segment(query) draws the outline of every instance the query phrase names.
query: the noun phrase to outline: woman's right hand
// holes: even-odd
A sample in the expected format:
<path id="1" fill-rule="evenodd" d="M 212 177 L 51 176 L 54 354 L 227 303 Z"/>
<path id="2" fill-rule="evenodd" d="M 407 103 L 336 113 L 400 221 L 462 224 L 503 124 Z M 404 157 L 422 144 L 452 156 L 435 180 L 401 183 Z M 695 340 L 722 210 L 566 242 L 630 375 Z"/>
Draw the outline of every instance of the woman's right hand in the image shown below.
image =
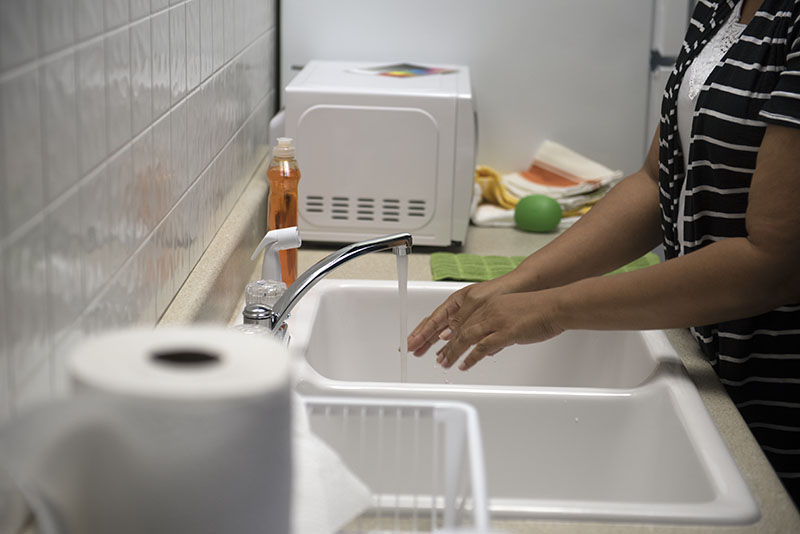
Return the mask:
<path id="1" fill-rule="evenodd" d="M 451 338 L 454 331 L 468 319 L 473 312 L 491 296 L 511 292 L 502 277 L 493 280 L 471 284 L 453 293 L 414 329 L 409 335 L 407 341 L 408 351 L 419 357 L 423 355 L 439 339 L 447 340 Z"/>

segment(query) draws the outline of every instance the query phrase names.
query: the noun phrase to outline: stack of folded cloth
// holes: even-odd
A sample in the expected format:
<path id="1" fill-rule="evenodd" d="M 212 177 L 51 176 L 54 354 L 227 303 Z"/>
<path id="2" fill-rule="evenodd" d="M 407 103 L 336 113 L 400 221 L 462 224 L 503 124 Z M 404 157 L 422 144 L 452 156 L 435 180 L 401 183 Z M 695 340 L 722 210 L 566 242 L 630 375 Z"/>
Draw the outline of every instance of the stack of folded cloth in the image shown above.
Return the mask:
<path id="1" fill-rule="evenodd" d="M 472 223 L 479 226 L 514 226 L 514 208 L 520 198 L 535 194 L 545 195 L 557 200 L 565 217 L 579 216 L 602 197 L 623 175 L 622 171 L 613 170 L 555 142 L 545 141 L 538 149 L 528 170 L 501 175 L 488 166 L 480 166 L 475 170 L 476 194 L 479 200 L 472 213 Z"/>

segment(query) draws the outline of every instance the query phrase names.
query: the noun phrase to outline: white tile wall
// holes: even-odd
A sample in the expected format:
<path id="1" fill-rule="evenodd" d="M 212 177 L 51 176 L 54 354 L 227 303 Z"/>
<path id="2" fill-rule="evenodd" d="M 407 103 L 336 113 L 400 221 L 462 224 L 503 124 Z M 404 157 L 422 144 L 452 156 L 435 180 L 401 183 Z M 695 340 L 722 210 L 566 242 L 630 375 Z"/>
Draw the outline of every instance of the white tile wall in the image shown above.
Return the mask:
<path id="1" fill-rule="evenodd" d="M 116 28 L 128 22 L 130 13 L 130 0 L 104 0 L 105 28 L 110 29 Z"/>
<path id="2" fill-rule="evenodd" d="M 11 396 L 10 388 L 11 382 L 9 373 L 10 363 L 8 360 L 8 352 L 6 349 L 6 330 L 5 321 L 0 321 L 0 422 L 6 419 L 10 416 Z M 0 282 L 4 279 L 4 256 L 1 248 L 0 250 Z M 5 291 L 4 284 L 0 283 L 0 301 L 5 304 Z"/>
<path id="3" fill-rule="evenodd" d="M 174 104 L 184 97 L 187 87 L 186 22 L 185 4 L 180 4 L 169 9 L 169 35 L 171 94 L 171 102 Z"/>
<path id="4" fill-rule="evenodd" d="M 5 185 L 3 210 L 8 231 L 18 228 L 35 215 L 41 213 L 44 206 L 44 191 L 42 167 L 42 144 L 38 70 L 32 67 L 0 83 L 0 107 L 3 119 L 1 140 L 4 146 L 2 169 Z"/>
<path id="5" fill-rule="evenodd" d="M 4 0 L 0 2 L 0 422 L 24 408 L 65 391 L 64 355 L 86 335 L 117 325 L 154 325 L 187 277 L 266 153 L 268 119 L 275 111 L 275 0 Z"/>
<path id="6" fill-rule="evenodd" d="M 103 6 L 104 0 L 74 0 L 75 34 L 77 39 L 84 39 L 98 34 L 102 32 L 104 28 L 104 13 Z"/>
<path id="7" fill-rule="evenodd" d="M 167 11 L 163 11 L 151 17 L 151 20 L 152 83 L 153 117 L 157 117 L 161 115 L 169 108 L 171 87 L 170 82 L 169 23 L 169 15 Z"/>
<path id="8" fill-rule="evenodd" d="M 64 195 L 46 211 L 44 223 L 47 269 L 47 285 L 49 299 L 47 305 L 47 322 L 50 326 L 53 343 L 57 345 L 65 338 L 74 321 L 81 313 L 85 306 L 85 294 L 83 286 L 84 256 L 82 246 L 80 194 Z"/>
<path id="9" fill-rule="evenodd" d="M 132 25 L 130 30 L 131 52 L 131 95 L 132 117 L 132 134 L 138 134 L 152 122 L 153 112 L 152 84 L 153 86 L 152 65 L 151 22 L 149 18 Z"/>
<path id="10" fill-rule="evenodd" d="M 108 151 L 112 152 L 118 149 L 131 139 L 131 77 L 130 54 L 130 34 L 127 26 L 119 30 L 109 34 L 105 38 L 105 72 L 106 114 Z M 107 8 L 111 4 L 106 4 Z"/>
<path id="11" fill-rule="evenodd" d="M 43 162 L 44 186 L 47 193 L 46 202 L 52 202 L 75 184 L 79 180 L 77 110 L 76 69 L 75 54 L 68 54 L 55 57 L 44 62 L 41 68 L 41 105 L 43 133 Z"/>
<path id="12" fill-rule="evenodd" d="M 78 98 L 78 113 L 77 113 L 79 169 L 81 174 L 85 174 L 100 163 L 108 153 L 107 143 L 106 120 L 107 109 L 106 102 L 106 85 L 104 41 L 102 39 L 80 44 L 76 50 L 77 72 L 76 82 Z"/>
<path id="13" fill-rule="evenodd" d="M 38 34 L 41 53 L 48 53 L 57 51 L 64 48 L 73 43 L 75 37 L 74 8 L 72 0 L 38 0 Z"/>
<path id="14" fill-rule="evenodd" d="M 201 45 L 200 43 L 201 33 L 200 10 L 201 0 L 186 3 L 186 53 L 187 90 L 191 91 L 199 84 L 201 74 L 200 70 L 201 64 Z"/>
<path id="15" fill-rule="evenodd" d="M 5 69 L 36 58 L 38 51 L 36 7 L 36 1 L 2 1 L 0 5 L 0 69 Z"/>

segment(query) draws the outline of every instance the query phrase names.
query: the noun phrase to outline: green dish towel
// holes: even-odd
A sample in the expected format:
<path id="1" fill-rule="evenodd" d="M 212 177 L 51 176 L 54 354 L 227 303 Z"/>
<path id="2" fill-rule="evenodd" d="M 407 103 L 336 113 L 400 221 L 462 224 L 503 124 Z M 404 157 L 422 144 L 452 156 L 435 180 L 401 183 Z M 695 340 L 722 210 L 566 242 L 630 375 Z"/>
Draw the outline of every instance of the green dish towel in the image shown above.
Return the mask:
<path id="1" fill-rule="evenodd" d="M 510 272 L 524 260 L 526 256 L 486 256 L 458 253 L 435 252 L 431 254 L 430 262 L 433 281 L 440 281 L 444 280 L 478 282 L 493 279 Z M 661 261 L 655 253 L 649 253 L 640 258 L 608 274 L 613 274 L 630 271 L 656 264 Z"/>
<path id="2" fill-rule="evenodd" d="M 643 256 L 624 266 L 607 274 L 615 274 L 632 271 L 642 268 L 651 266 L 660 263 L 660 258 L 656 254 L 649 252 Z"/>

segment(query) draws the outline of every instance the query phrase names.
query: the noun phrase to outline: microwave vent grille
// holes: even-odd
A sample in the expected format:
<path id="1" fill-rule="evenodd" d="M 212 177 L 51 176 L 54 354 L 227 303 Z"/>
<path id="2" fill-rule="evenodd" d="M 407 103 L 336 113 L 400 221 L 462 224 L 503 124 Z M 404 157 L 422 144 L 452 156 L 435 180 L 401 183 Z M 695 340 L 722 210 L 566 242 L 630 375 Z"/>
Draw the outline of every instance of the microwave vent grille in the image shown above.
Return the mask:
<path id="1" fill-rule="evenodd" d="M 422 222 L 429 216 L 427 200 L 419 199 L 414 199 L 359 197 L 354 198 L 340 195 L 327 197 L 323 195 L 309 195 L 304 198 L 302 206 L 303 211 L 315 220 L 326 219 L 333 222 L 349 221 L 353 223 L 373 223 L 378 222 L 390 225 L 396 225 Z"/>

